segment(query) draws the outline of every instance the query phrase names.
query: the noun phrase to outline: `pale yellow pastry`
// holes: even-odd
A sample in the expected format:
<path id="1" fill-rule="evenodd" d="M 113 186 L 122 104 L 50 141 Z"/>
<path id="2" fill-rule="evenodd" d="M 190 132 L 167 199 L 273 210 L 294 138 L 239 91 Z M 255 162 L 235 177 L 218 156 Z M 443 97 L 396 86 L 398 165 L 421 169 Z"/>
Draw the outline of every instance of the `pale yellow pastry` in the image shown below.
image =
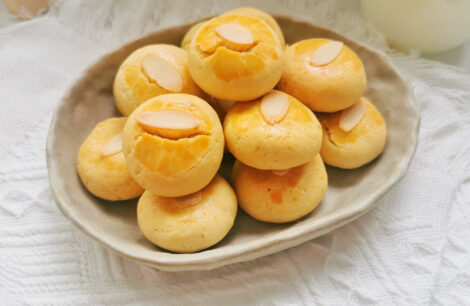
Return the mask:
<path id="1" fill-rule="evenodd" d="M 217 175 L 204 189 L 193 194 L 178 198 L 168 198 L 155 195 L 148 191 L 143 194 L 138 203 L 137 214 L 138 224 L 144 236 L 154 244 L 167 250 L 180 253 L 191 253 L 205 249 L 217 243 L 224 238 L 232 227 L 237 213 L 237 200 L 234 192 L 228 183 L 221 177 Z"/>
<path id="2" fill-rule="evenodd" d="M 121 138 L 121 134 L 127 118 L 112 118 L 99 123 L 93 130 L 82 145 L 78 154 L 77 169 L 81 180 L 87 189 L 94 195 L 103 199 L 112 201 L 125 200 L 137 197 L 143 193 L 143 188 L 133 179 L 128 170 L 127 165 L 122 152 Z"/>
<path id="3" fill-rule="evenodd" d="M 325 113 L 317 115 L 323 127 L 324 133 L 323 141 L 320 153 L 323 159 L 326 164 L 340 168 L 349 169 L 357 168 L 370 162 L 376 158 L 384 150 L 387 135 L 386 124 L 382 115 L 366 98 L 361 98 L 359 103 L 344 111 L 329 114 Z"/>
<path id="4" fill-rule="evenodd" d="M 208 184 L 215 175 L 221 163 L 224 147 L 224 138 L 221 124 L 216 113 L 208 103 L 198 97 L 186 94 L 166 94 L 151 99 L 141 105 L 130 115 L 123 132 L 123 149 L 130 173 L 141 186 L 157 195 L 169 197 L 183 196 L 198 191 Z"/>
<path id="5" fill-rule="evenodd" d="M 116 106 L 123 115 L 127 116 L 142 103 L 149 99 L 162 94 L 173 93 L 186 93 L 196 95 L 204 98 L 205 96 L 201 89 L 193 81 L 188 71 L 187 62 L 187 52 L 184 50 L 175 46 L 163 44 L 155 44 L 146 46 L 136 50 L 126 58 L 119 68 L 114 81 L 113 89 Z"/>
<path id="6" fill-rule="evenodd" d="M 260 19 L 270 26 L 274 31 L 278 37 L 284 47 L 285 42 L 283 34 L 278 24 L 274 18 L 269 14 L 261 10 L 251 7 L 242 7 L 236 9 L 230 10 L 224 13 L 223 15 L 245 15 L 254 17 Z"/>
<path id="7" fill-rule="evenodd" d="M 298 99 L 314 111 L 323 112 L 335 112 L 346 108 L 357 102 L 364 93 L 367 83 L 365 71 L 361 59 L 349 48 L 341 42 L 317 38 L 300 41 L 287 48 L 285 53 L 284 72 L 278 85 L 279 89 L 290 94 Z"/>
<path id="8" fill-rule="evenodd" d="M 235 162 L 232 174 L 232 182 L 238 198 L 240 206 L 244 211 L 254 218 L 261 221 L 276 223 L 290 222 L 299 219 L 314 210 L 321 201 L 327 188 L 328 182 L 326 170 L 321 158 L 319 154 L 316 154 L 314 160 L 305 164 L 286 170 L 260 170 L 245 165 L 238 161 Z"/>
<path id="9" fill-rule="evenodd" d="M 260 19 L 245 15 L 223 15 L 207 21 L 198 29 L 187 48 L 188 52 L 188 65 L 190 73 L 196 83 L 207 93 L 219 99 L 238 101 L 247 101 L 255 99 L 272 89 L 279 80 L 282 73 L 283 46 L 278 36 L 270 26 Z"/>
<path id="10" fill-rule="evenodd" d="M 322 131 L 320 123 L 315 116 L 308 108 L 293 97 L 279 91 L 274 90 L 261 98 L 251 102 L 237 103 L 229 110 L 224 121 L 224 133 L 227 146 L 232 154 L 243 163 L 258 169 L 275 169 L 280 170 L 295 167 L 313 160 L 320 149 L 322 140 Z"/>

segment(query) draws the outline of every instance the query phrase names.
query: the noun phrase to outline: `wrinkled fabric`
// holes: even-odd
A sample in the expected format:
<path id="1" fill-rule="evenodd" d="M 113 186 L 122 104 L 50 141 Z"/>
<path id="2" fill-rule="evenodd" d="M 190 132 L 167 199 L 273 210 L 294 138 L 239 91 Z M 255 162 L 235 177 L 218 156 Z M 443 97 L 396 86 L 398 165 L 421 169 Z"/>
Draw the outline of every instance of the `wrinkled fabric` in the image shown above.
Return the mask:
<path id="1" fill-rule="evenodd" d="M 419 58 L 417 54 L 405 55 L 389 49 L 382 36 L 360 18 L 358 1 L 189 1 L 108 1 L 72 1 L 56 3 L 47 14 L 27 22 L 15 23 L 3 11 L 0 15 L 0 141 L 0 293 L 2 305 L 35 304 L 79 305 L 180 304 L 337 305 L 470 305 L 470 75 L 464 70 Z M 289 15 L 333 29 L 388 54 L 397 68 L 412 84 L 421 115 L 419 141 L 416 154 L 405 177 L 386 194 L 368 214 L 324 236 L 285 251 L 249 262 L 234 264 L 211 271 L 162 272 L 117 256 L 75 228 L 56 207 L 48 183 L 45 155 L 45 146 L 48 128 L 55 106 L 65 91 L 89 63 L 126 42 L 158 29 L 197 20 L 242 5 L 257 6 L 273 13 Z"/>

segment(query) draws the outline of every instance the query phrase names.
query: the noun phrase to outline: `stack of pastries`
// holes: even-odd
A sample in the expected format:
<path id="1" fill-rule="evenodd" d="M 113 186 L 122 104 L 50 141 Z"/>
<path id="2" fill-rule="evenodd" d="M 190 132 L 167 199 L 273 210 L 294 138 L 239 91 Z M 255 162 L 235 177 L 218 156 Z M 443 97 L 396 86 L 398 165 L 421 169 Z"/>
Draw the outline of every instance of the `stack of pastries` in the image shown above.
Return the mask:
<path id="1" fill-rule="evenodd" d="M 140 230 L 147 239 L 161 248 L 178 253 L 191 253 L 211 247 L 225 237 L 235 222 L 238 204 L 250 216 L 261 221 L 275 223 L 292 222 L 312 212 L 321 201 L 327 189 L 328 179 L 324 163 L 338 168 L 353 169 L 369 163 L 383 151 L 386 140 L 386 126 L 382 115 L 364 95 L 367 82 L 364 68 L 359 56 L 341 42 L 320 38 L 306 39 L 287 46 L 280 28 L 274 18 L 262 11 L 252 8 L 239 8 L 194 25 L 183 38 L 181 47 L 163 44 L 148 45 L 136 50 L 125 59 L 117 71 L 113 87 L 116 106 L 124 117 L 107 119 L 98 124 L 79 149 L 77 167 L 83 185 L 95 196 L 110 201 L 126 200 L 138 197 L 137 219 Z M 218 174 L 224 152 L 235 157 L 230 184 Z"/>

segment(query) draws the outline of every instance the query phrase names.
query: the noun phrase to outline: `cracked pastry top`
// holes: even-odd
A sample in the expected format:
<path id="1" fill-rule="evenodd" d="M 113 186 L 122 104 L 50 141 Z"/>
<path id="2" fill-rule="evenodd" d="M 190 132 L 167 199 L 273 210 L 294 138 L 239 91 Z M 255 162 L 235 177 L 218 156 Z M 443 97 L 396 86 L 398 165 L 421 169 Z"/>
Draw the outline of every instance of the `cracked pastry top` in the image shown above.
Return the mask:
<path id="1" fill-rule="evenodd" d="M 155 44 L 146 46 L 138 49 L 128 56 L 124 61 L 119 68 L 114 81 L 113 89 L 116 106 L 123 115 L 127 116 L 142 103 L 149 99 L 162 94 L 173 93 L 186 93 L 195 95 L 204 98 L 204 94 L 192 79 L 189 73 L 187 63 L 187 52 L 184 50 L 175 46 L 164 44 Z"/>
<path id="2" fill-rule="evenodd" d="M 255 99 L 272 89 L 279 80 L 282 73 L 283 48 L 279 37 L 269 25 L 262 20 L 248 15 L 221 15 L 205 22 L 198 28 L 187 48 L 188 52 L 188 64 L 190 73 L 194 80 L 204 91 L 218 99 L 237 101 L 247 101 Z"/>
<path id="3" fill-rule="evenodd" d="M 283 48 L 285 45 L 285 40 L 282 32 L 276 20 L 269 14 L 261 10 L 251 7 L 241 7 L 236 9 L 230 10 L 224 13 L 223 15 L 244 15 L 254 17 L 259 19 L 263 21 L 271 27 L 278 37 Z"/>
<path id="4" fill-rule="evenodd" d="M 352 169 L 357 168 L 370 162 L 380 155 L 384 149 L 387 135 L 386 124 L 382 115 L 368 99 L 362 97 L 358 103 L 343 111 L 332 113 L 316 113 L 322 125 L 324 133 L 322 145 L 320 153 L 325 163 L 339 168 L 348 169 Z M 361 106 L 363 110 L 354 115 L 351 111 L 356 111 Z M 348 124 L 348 116 L 357 116 L 351 120 L 352 124 Z"/>
<path id="5" fill-rule="evenodd" d="M 129 172 L 122 150 L 122 131 L 127 119 L 126 117 L 108 119 L 97 124 L 80 148 L 78 155 L 77 166 L 77 170 L 80 178 L 85 187 L 94 195 L 105 200 L 114 201 L 131 199 L 140 196 L 144 189 L 133 179 Z"/>
<path id="6" fill-rule="evenodd" d="M 279 91 L 273 90 L 261 98 L 255 101 L 235 104 L 226 115 L 224 122 L 224 131 L 227 147 L 236 158 L 245 164 L 258 169 L 270 169 L 281 170 L 291 168 L 311 161 L 320 150 L 322 139 L 322 131 L 320 123 L 315 116 L 308 108 L 295 98 Z"/>
<path id="7" fill-rule="evenodd" d="M 278 85 L 279 89 L 297 98 L 314 111 L 321 112 L 335 112 L 347 108 L 357 102 L 364 93 L 367 83 L 366 76 L 362 61 L 355 52 L 341 42 L 318 38 L 300 41 L 286 48 L 284 63 L 284 72 Z"/>
<path id="8" fill-rule="evenodd" d="M 199 190 L 208 184 L 216 173 L 221 163 L 224 147 L 223 131 L 217 115 L 207 102 L 195 96 L 184 94 L 166 94 L 151 99 L 139 106 L 130 116 L 123 131 L 123 150 L 131 174 L 140 185 L 157 195 L 170 197 L 183 196 Z"/>

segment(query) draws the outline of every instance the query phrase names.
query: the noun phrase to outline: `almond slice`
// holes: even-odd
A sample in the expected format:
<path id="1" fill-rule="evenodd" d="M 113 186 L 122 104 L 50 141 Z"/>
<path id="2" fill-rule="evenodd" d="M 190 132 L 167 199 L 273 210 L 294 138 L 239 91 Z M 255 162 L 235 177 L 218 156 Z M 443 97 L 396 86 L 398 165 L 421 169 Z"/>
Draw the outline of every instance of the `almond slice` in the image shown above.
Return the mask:
<path id="1" fill-rule="evenodd" d="M 287 169 L 283 170 L 272 170 L 272 173 L 278 176 L 283 176 L 287 174 L 289 170 L 290 169 Z"/>
<path id="2" fill-rule="evenodd" d="M 343 131 L 348 132 L 354 128 L 361 120 L 364 116 L 366 112 L 366 102 L 361 98 L 357 103 L 346 109 L 341 112 L 339 122 L 339 126 Z"/>
<path id="3" fill-rule="evenodd" d="M 261 102 L 260 106 L 260 110 L 262 115 L 267 122 L 271 124 L 274 124 L 281 121 L 286 115 L 290 105 L 289 100 L 287 95 L 281 92 L 277 91 L 272 91 L 264 96 Z"/>
<path id="4" fill-rule="evenodd" d="M 254 42 L 254 38 L 251 32 L 245 27 L 235 23 L 228 23 L 219 26 L 215 28 L 215 32 L 222 38 L 235 44 L 248 45 L 252 44 Z"/>
<path id="5" fill-rule="evenodd" d="M 343 42 L 333 41 L 331 41 L 321 46 L 312 53 L 310 57 L 310 61 L 314 66 L 318 66 L 325 65 L 329 63 L 335 59 L 339 54 L 344 46 Z"/>
<path id="6" fill-rule="evenodd" d="M 102 148 L 101 153 L 102 157 L 106 157 L 120 152 L 122 151 L 122 133 L 119 133 L 110 139 Z"/>
<path id="7" fill-rule="evenodd" d="M 182 78 L 175 68 L 166 61 L 156 54 L 150 54 L 143 58 L 141 65 L 144 71 L 148 77 L 154 81 L 160 86 L 165 89 L 172 92 L 181 92 L 183 87 L 183 82 Z"/>
<path id="8" fill-rule="evenodd" d="M 201 121 L 190 113 L 181 111 L 149 111 L 147 112 L 143 112 L 136 115 L 136 120 L 142 125 L 147 127 L 154 128 L 173 130 L 189 130 L 193 129 L 197 127 L 201 124 Z"/>

